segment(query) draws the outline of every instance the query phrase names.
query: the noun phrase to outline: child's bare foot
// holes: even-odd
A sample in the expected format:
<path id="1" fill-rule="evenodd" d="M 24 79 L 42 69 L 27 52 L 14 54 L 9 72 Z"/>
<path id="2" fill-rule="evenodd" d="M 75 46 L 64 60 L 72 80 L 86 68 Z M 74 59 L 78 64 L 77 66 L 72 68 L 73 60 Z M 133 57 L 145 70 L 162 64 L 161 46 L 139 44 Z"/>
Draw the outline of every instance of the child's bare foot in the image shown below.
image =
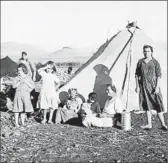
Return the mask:
<path id="1" fill-rule="evenodd" d="M 19 124 L 15 124 L 15 127 L 18 128 L 21 126 Z"/>
<path id="2" fill-rule="evenodd" d="M 54 123 L 57 124 L 58 124 L 58 125 L 62 123 L 58 122 Z"/>
<path id="3" fill-rule="evenodd" d="M 146 112 L 144 111 L 142 111 L 138 110 L 133 112 L 136 114 L 142 114 Z"/>
<path id="4" fill-rule="evenodd" d="M 151 129 L 153 127 L 150 125 L 146 125 L 144 126 L 140 126 L 142 129 L 147 130 Z"/>
<path id="5" fill-rule="evenodd" d="M 53 122 L 52 121 L 48 121 L 48 124 L 53 124 Z"/>
<path id="6" fill-rule="evenodd" d="M 40 122 L 43 124 L 47 123 L 46 122 L 46 120 L 44 119 Z"/>
<path id="7" fill-rule="evenodd" d="M 22 124 L 23 127 L 27 127 L 26 126 L 25 122 L 24 124 Z"/>

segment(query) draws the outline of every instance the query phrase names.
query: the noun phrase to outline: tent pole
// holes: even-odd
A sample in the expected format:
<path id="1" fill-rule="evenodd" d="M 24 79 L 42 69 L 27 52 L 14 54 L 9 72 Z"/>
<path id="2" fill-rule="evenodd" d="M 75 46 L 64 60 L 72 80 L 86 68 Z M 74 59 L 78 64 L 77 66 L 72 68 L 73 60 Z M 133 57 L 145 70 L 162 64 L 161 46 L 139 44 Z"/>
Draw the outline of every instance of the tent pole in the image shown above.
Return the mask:
<path id="1" fill-rule="evenodd" d="M 134 26 L 135 24 L 135 28 L 133 32 L 130 31 L 128 27 L 128 31 L 131 35 L 127 42 L 121 51 L 118 55 L 117 57 L 110 68 L 108 74 L 109 75 L 114 66 L 118 60 L 121 55 L 124 51 L 127 46 L 133 37 L 137 27 L 136 23 L 137 25 L 137 22 L 135 22 Z"/>
<path id="2" fill-rule="evenodd" d="M 127 70 L 125 71 L 127 71 L 125 75 L 123 86 L 122 91 L 122 95 L 124 90 L 126 78 L 127 77 L 128 67 L 129 67 L 128 82 L 127 94 L 126 98 L 127 96 L 126 101 L 126 106 L 125 111 L 127 111 L 128 107 L 128 97 L 129 93 L 130 81 L 131 73 L 131 69 L 132 61 L 131 63 L 132 59 L 132 48 L 133 36 L 131 40 L 130 42 L 130 46 L 128 55 L 127 59 L 126 68 Z M 135 29 L 133 33 L 131 34 L 135 35 L 134 34 L 136 30 L 136 26 Z M 131 32 L 130 30 L 129 32 Z"/>

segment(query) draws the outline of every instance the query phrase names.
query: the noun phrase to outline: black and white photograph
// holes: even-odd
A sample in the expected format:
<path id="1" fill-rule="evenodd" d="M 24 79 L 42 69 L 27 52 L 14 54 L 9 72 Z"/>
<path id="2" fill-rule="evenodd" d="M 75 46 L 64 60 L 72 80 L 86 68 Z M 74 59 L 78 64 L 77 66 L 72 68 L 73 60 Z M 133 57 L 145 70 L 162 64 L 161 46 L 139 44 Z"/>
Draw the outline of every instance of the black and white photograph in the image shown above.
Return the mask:
<path id="1" fill-rule="evenodd" d="M 167 112 L 167 1 L 1 1 L 1 28 L 0 89 L 0 111 L 1 143 L 0 162 L 5 163 L 136 163 L 167 163 L 167 127 L 168 123 Z"/>

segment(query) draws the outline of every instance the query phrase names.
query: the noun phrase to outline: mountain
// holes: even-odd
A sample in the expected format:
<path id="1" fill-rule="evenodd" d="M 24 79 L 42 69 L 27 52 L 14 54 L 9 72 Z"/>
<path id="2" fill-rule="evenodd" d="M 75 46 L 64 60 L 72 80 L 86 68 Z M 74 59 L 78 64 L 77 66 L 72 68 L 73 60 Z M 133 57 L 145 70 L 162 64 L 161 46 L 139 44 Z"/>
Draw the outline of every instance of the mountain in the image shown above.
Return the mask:
<path id="1" fill-rule="evenodd" d="M 92 48 L 77 48 L 63 47 L 63 48 L 48 55 L 48 58 L 57 62 L 79 62 L 83 63 L 87 61 L 93 54 L 94 52 Z"/>
<path id="2" fill-rule="evenodd" d="M 49 53 L 44 50 L 33 45 L 27 44 L 23 44 L 12 42 L 4 42 L 6 43 L 1 43 L 1 58 L 3 58 L 7 56 L 9 56 L 12 60 L 17 61 L 18 61 L 18 60 L 21 56 L 21 52 L 23 51 L 27 52 L 29 58 L 34 60 L 35 59 L 48 55 L 48 54 Z"/>

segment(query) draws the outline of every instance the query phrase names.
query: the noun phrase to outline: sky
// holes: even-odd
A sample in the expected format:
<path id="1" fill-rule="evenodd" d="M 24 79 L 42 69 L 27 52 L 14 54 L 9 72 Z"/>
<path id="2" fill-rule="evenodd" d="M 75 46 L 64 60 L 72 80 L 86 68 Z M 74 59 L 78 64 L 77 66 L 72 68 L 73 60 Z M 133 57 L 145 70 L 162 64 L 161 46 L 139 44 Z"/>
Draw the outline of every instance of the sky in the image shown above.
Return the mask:
<path id="1" fill-rule="evenodd" d="M 167 42 L 167 1 L 1 1 L 1 43 L 6 42 L 16 42 L 18 43 L 35 45 L 49 52 L 60 49 L 63 47 L 67 46 L 75 48 L 87 48 L 85 47 L 97 48 L 109 38 L 116 34 L 120 30 L 124 29 L 128 21 L 137 21 L 140 28 L 144 31 L 146 35 L 152 38 L 156 42 Z"/>

